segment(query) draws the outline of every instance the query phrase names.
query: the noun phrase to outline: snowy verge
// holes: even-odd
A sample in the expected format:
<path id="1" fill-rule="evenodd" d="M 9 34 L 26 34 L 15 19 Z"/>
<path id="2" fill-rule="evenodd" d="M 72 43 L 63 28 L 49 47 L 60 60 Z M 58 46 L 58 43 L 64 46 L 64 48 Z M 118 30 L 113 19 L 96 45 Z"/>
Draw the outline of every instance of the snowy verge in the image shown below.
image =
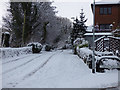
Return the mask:
<path id="1" fill-rule="evenodd" d="M 0 52 L 2 59 L 7 58 L 18 56 L 25 54 L 31 54 L 32 52 L 32 47 L 24 47 L 20 48 L 0 48 Z"/>
<path id="2" fill-rule="evenodd" d="M 101 72 L 100 69 L 120 69 L 120 58 L 116 56 L 111 52 L 106 52 L 108 51 L 102 52 L 95 51 L 95 59 L 96 71 L 100 72 L 99 71 Z M 92 57 L 93 51 L 88 48 L 81 48 L 77 47 L 77 53 L 79 57 L 83 59 L 83 61 L 90 67 L 88 68 L 92 68 Z"/>
<path id="3" fill-rule="evenodd" d="M 85 58 L 89 57 L 90 53 L 92 56 L 93 52 L 93 51 L 86 47 L 85 48 L 81 48 L 77 47 L 77 53 L 82 59 Z M 106 56 L 107 57 L 111 56 L 118 57 L 114 55 L 113 52 L 104 51 L 104 52 L 95 51 L 95 56 L 101 57 Z"/>

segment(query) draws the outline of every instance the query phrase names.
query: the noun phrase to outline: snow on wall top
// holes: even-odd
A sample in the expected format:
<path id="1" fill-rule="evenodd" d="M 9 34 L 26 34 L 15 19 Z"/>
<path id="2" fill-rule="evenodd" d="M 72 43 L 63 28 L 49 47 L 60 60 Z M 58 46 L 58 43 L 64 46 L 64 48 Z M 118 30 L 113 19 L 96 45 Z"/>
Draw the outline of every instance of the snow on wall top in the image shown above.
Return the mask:
<path id="1" fill-rule="evenodd" d="M 5 34 L 11 34 L 9 32 L 5 32 Z"/>
<path id="2" fill-rule="evenodd" d="M 19 48 L 0 48 L 0 59 L 2 56 L 2 59 L 8 58 L 12 58 L 13 57 L 22 55 L 31 54 L 32 52 L 32 47 L 23 47 Z"/>
<path id="3" fill-rule="evenodd" d="M 110 35 L 111 37 L 112 33 L 95 33 L 95 35 Z M 85 35 L 87 36 L 88 35 L 93 35 L 93 33 L 86 33 Z"/>
<path id="4" fill-rule="evenodd" d="M 102 0 L 95 3 L 99 5 L 100 4 L 120 4 L 120 0 Z"/>

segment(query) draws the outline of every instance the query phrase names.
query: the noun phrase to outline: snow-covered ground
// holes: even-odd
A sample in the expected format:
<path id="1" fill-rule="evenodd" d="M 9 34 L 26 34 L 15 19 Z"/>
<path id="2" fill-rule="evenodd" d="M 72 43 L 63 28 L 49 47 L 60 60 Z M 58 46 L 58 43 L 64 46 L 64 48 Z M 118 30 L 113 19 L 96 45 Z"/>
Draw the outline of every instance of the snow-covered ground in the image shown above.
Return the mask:
<path id="1" fill-rule="evenodd" d="M 39 54 L 31 54 L 23 55 L 16 57 L 10 58 L 6 58 L 2 60 L 2 73 L 0 73 L 0 77 L 2 74 L 2 76 L 1 80 L 3 81 L 2 84 L 3 88 L 102 88 L 118 86 L 118 70 L 108 71 L 105 73 L 98 73 L 92 74 L 90 69 L 87 66 L 77 55 L 73 55 L 72 50 L 67 50 L 61 51 L 63 50 L 56 50 L 58 51 L 47 52 L 43 51 Z"/>
<path id="2" fill-rule="evenodd" d="M 32 52 L 32 47 L 23 47 L 21 48 L 0 48 L 0 55 L 1 53 L 0 58 L 1 56 L 4 60 L 4 58 L 9 58 L 22 55 L 24 54 L 24 55 L 33 53 Z"/>

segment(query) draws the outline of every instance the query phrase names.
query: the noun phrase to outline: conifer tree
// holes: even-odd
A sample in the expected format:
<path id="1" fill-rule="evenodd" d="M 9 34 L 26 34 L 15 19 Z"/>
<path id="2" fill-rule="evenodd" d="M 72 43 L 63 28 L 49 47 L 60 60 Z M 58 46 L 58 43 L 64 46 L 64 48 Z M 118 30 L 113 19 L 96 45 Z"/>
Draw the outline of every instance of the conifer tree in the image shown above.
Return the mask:
<path id="1" fill-rule="evenodd" d="M 87 26 L 85 24 L 87 20 L 86 18 L 85 20 L 85 16 L 82 8 L 81 10 L 80 17 L 80 21 L 76 16 L 76 18 L 73 23 L 73 29 L 71 33 L 71 40 L 72 46 L 74 41 L 76 38 L 83 38 L 85 33 L 86 33 Z"/>
<path id="2" fill-rule="evenodd" d="M 80 27 L 81 25 L 80 30 L 82 34 L 82 38 L 86 32 L 87 26 L 85 24 L 87 21 L 87 19 L 85 19 L 85 15 L 84 14 L 83 9 L 81 9 L 80 18 L 80 23 L 81 23 Z"/>
<path id="3" fill-rule="evenodd" d="M 8 9 L 9 13 L 10 13 L 8 17 L 4 17 L 3 20 L 5 23 L 5 28 L 7 25 L 7 29 L 8 27 L 11 31 L 12 29 L 12 43 L 13 41 L 16 45 L 17 46 L 24 46 L 25 42 L 26 43 L 30 36 L 33 29 L 35 29 L 35 25 L 34 24 L 36 23 L 38 16 L 39 15 L 37 11 L 37 7 L 35 2 L 10 2 L 10 8 Z"/>

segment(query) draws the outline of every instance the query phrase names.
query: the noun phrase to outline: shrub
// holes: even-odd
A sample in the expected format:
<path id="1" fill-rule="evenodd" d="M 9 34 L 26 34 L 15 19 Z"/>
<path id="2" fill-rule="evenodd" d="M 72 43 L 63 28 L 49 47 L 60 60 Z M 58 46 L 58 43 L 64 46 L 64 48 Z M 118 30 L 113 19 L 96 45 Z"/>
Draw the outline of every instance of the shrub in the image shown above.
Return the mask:
<path id="1" fill-rule="evenodd" d="M 77 46 L 79 48 L 88 47 L 88 41 L 87 41 L 83 38 L 77 38 L 74 42 L 74 47 L 73 45 L 74 49 L 74 54 L 77 54 Z"/>
<path id="2" fill-rule="evenodd" d="M 88 47 L 88 44 L 82 44 L 84 45 L 80 45 L 79 48 Z"/>
<path id="3" fill-rule="evenodd" d="M 50 51 L 52 48 L 52 46 L 47 44 L 45 46 L 45 51 Z"/>
<path id="4" fill-rule="evenodd" d="M 34 43 L 30 43 L 26 46 L 32 46 L 32 52 L 35 53 L 40 53 L 40 52 L 42 49 L 42 45 L 41 44 L 37 42 L 32 42 Z"/>

